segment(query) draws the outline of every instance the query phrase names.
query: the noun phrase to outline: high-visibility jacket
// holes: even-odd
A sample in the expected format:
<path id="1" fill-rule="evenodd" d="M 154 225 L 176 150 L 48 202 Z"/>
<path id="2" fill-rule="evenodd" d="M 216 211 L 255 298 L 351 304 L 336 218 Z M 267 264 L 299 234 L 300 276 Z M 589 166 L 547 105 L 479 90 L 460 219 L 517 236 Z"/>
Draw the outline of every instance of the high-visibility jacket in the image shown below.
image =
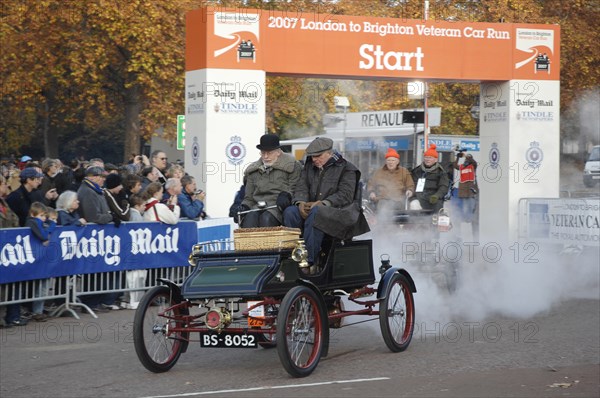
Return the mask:
<path id="1" fill-rule="evenodd" d="M 463 183 L 475 181 L 475 169 L 473 165 L 473 164 L 466 166 L 462 165 L 461 164 L 459 169 L 460 173 L 460 183 Z"/>

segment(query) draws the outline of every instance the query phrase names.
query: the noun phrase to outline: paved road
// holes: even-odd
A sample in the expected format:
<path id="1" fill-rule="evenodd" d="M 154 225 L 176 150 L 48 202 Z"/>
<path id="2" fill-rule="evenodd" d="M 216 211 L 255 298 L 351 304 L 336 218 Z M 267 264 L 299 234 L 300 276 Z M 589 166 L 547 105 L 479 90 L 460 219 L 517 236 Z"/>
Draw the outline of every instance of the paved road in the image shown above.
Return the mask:
<path id="1" fill-rule="evenodd" d="M 170 372 L 155 375 L 145 370 L 138 361 L 132 343 L 133 310 L 122 310 L 100 315 L 99 320 L 84 315 L 81 320 L 63 318 L 0 331 L 0 394 L 3 398 L 22 397 L 122 397 L 179 396 L 276 397 L 282 396 L 315 397 L 484 397 L 560 397 L 591 397 L 600 395 L 600 299 L 580 298 L 563 301 L 537 315 L 526 318 L 510 316 L 489 316 L 484 319 L 457 319 L 436 323 L 420 318 L 410 348 L 403 353 L 391 354 L 383 343 L 377 321 L 333 330 L 329 357 L 324 358 L 311 376 L 303 379 L 291 379 L 280 364 L 275 350 L 202 349 L 193 344 Z"/>
<path id="2" fill-rule="evenodd" d="M 161 396 L 184 397 L 206 395 L 228 397 L 549 397 L 600 397 L 600 298 L 597 250 L 587 257 L 565 258 L 555 261 L 547 257 L 534 264 L 512 260 L 516 252 L 510 248 L 499 263 L 475 261 L 466 263 L 460 288 L 452 297 L 426 276 L 415 274 L 419 291 L 416 296 L 417 325 L 412 343 L 406 352 L 395 354 L 389 352 L 383 342 L 377 321 L 332 330 L 330 355 L 322 360 L 314 373 L 306 379 L 291 379 L 281 366 L 275 350 L 201 349 L 193 343 L 171 371 L 156 375 L 145 370 L 138 361 L 132 344 L 132 322 L 135 311 L 125 310 L 102 314 L 98 320 L 83 314 L 81 320 L 61 318 L 17 328 L 0 330 L 0 397 L 146 397 Z M 563 189 L 580 190 L 580 181 L 561 175 Z M 567 187 L 563 181 L 574 181 Z"/>

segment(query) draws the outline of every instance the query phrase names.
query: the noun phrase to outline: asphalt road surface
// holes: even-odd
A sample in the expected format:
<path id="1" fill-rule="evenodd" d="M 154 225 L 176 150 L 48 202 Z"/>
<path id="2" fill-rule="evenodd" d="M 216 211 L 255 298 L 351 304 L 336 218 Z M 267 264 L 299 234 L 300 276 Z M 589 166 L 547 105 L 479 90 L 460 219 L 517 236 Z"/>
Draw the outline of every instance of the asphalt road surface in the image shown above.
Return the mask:
<path id="1" fill-rule="evenodd" d="M 143 368 L 136 356 L 132 341 L 133 310 L 111 311 L 94 319 L 85 314 L 80 320 L 66 317 L 20 327 L 0 330 L 0 394 L 1 398 L 24 397 L 188 397 L 207 395 L 229 397 L 560 397 L 596 397 L 600 395 L 600 300 L 588 297 L 567 299 L 534 316 L 528 317 L 489 316 L 484 319 L 456 319 L 442 323 L 417 320 L 413 341 L 404 353 L 391 353 L 384 344 L 377 321 L 332 330 L 329 356 L 322 359 L 314 373 L 303 380 L 291 378 L 282 367 L 275 349 L 202 349 L 194 343 L 169 372 L 155 375 Z"/>
<path id="2" fill-rule="evenodd" d="M 99 315 L 98 320 L 83 314 L 80 320 L 64 317 L 12 329 L 0 329 L 0 397 L 191 397 L 208 395 L 219 397 L 571 397 L 600 397 L 600 300 L 598 254 L 596 249 L 589 257 L 565 257 L 556 264 L 546 258 L 535 264 L 504 264 L 475 262 L 467 265 L 461 287 L 452 297 L 421 275 L 414 275 L 419 290 L 415 297 L 417 319 L 413 341 L 404 353 L 391 353 L 384 344 L 377 320 L 332 330 L 329 356 L 322 359 L 314 373 L 307 378 L 293 379 L 285 372 L 274 349 L 202 349 L 194 342 L 169 372 L 157 374 L 147 371 L 138 360 L 133 346 L 132 331 L 134 310 L 121 310 Z M 561 168 L 561 189 L 570 192 L 583 191 L 579 169 Z M 598 192 L 598 186 L 585 192 Z M 510 259 L 516 253 L 508 250 Z"/>

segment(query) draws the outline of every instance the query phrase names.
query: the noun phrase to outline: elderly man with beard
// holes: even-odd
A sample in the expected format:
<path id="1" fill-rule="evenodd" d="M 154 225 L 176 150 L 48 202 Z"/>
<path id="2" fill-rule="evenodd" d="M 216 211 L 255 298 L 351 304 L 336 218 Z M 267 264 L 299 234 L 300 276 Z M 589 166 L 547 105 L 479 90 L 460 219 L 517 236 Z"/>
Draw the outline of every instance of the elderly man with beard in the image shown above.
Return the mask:
<path id="1" fill-rule="evenodd" d="M 240 212 L 254 209 L 258 210 L 241 215 L 241 220 L 237 220 L 242 228 L 269 227 L 278 226 L 283 223 L 283 212 L 291 203 L 291 198 L 301 173 L 302 165 L 291 155 L 283 152 L 280 147 L 279 137 L 274 134 L 265 134 L 260 138 L 260 142 L 257 147 L 260 151 L 260 159 L 250 164 L 245 173 L 246 184 L 244 198 L 239 208 Z M 268 207 L 276 205 L 277 207 L 260 210 L 263 203 Z"/>
<path id="2" fill-rule="evenodd" d="M 350 239 L 354 236 L 369 232 L 369 227 L 356 197 L 361 174 L 359 170 L 339 153 L 333 149 L 333 141 L 328 138 L 318 137 L 310 143 L 306 150 L 307 158 L 299 181 L 294 192 L 293 205 L 288 207 L 284 213 L 284 225 L 293 228 L 303 228 L 303 235 L 308 253 L 307 259 L 309 266 L 318 265 L 319 254 L 325 234 L 341 239 Z"/>

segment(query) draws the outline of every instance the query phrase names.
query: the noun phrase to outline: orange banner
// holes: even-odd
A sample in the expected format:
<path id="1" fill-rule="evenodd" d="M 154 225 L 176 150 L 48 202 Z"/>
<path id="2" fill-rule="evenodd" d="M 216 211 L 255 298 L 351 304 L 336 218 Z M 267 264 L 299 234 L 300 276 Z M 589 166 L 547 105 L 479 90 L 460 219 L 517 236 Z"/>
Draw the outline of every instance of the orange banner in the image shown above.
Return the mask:
<path id="1" fill-rule="evenodd" d="M 544 80 L 559 80 L 560 41 L 560 28 L 556 25 L 427 21 L 351 16 L 282 12 L 268 10 L 203 8 L 187 14 L 186 71 L 208 68 L 263 70 L 271 74 L 342 77 L 366 79 L 424 79 L 484 81 L 521 79 Z"/>

